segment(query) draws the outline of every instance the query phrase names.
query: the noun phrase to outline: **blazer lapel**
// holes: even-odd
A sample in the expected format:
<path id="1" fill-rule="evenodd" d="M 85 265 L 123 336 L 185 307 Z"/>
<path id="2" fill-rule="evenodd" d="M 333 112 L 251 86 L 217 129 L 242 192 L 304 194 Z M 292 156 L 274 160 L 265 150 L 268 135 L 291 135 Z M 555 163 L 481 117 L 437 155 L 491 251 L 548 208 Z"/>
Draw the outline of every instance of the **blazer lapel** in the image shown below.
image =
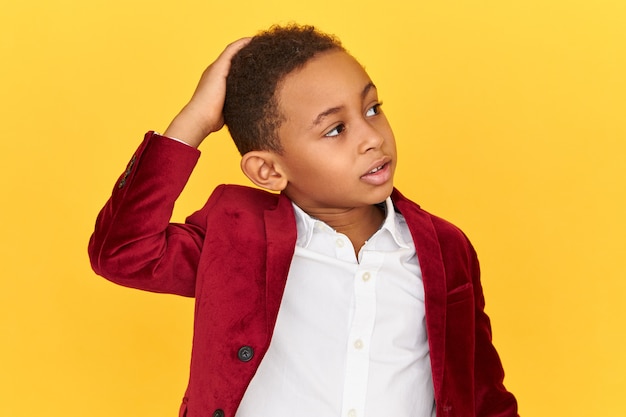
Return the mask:
<path id="1" fill-rule="evenodd" d="M 426 321 L 430 352 L 433 381 L 435 392 L 439 393 L 442 385 L 444 368 L 445 352 L 446 316 L 446 282 L 444 266 L 439 242 L 436 231 L 428 214 L 420 209 L 418 205 L 405 198 L 395 189 L 392 196 L 396 206 L 405 218 L 409 227 L 415 246 L 422 274 L 425 296 Z"/>
<path id="2" fill-rule="evenodd" d="M 285 195 L 279 195 L 276 207 L 265 211 L 264 215 L 267 246 L 266 271 L 266 305 L 268 332 L 271 339 L 276 321 L 295 247 L 297 232 L 294 213 L 291 201 Z"/>

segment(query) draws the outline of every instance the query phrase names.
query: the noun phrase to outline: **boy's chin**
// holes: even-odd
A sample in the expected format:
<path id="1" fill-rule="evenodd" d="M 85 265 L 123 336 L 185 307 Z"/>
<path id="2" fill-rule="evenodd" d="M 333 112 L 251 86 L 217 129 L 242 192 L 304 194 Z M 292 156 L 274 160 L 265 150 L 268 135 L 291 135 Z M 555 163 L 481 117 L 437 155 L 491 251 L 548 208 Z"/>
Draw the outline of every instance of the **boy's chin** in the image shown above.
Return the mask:
<path id="1" fill-rule="evenodd" d="M 394 183 L 390 181 L 389 183 L 384 186 L 382 186 L 373 193 L 372 194 L 372 199 L 375 200 L 379 200 L 372 203 L 373 204 L 377 204 L 381 202 L 386 200 L 392 193 L 394 188 L 393 184 Z"/>

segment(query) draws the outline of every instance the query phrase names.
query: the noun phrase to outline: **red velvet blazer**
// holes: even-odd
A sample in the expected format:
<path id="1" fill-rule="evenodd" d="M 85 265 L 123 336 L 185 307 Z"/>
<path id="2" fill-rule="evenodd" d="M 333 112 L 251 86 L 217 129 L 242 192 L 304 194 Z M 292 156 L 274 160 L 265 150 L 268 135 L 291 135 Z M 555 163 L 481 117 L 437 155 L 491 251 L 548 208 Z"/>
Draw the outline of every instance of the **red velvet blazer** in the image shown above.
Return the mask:
<path id="1" fill-rule="evenodd" d="M 296 241 L 295 220 L 290 200 L 284 196 L 240 186 L 220 186 L 213 193 L 203 208 L 188 218 L 184 224 L 169 223 L 174 204 L 200 156 L 196 149 L 149 132 L 116 185 L 110 198 L 100 213 L 89 246 L 89 255 L 95 272 L 118 284 L 150 291 L 178 294 L 195 298 L 194 334 L 189 384 L 181 408 L 180 416 L 196 417 L 205 416 L 232 417 L 270 342 Z M 424 211 L 397 191 L 391 194 L 395 207 L 405 217 L 414 240 L 423 276 L 427 327 L 435 395 L 438 416 L 517 416 L 516 400 L 503 386 L 504 375 L 500 360 L 492 344 L 489 319 L 484 312 L 484 301 L 476 255 L 466 236 L 453 225 Z"/>

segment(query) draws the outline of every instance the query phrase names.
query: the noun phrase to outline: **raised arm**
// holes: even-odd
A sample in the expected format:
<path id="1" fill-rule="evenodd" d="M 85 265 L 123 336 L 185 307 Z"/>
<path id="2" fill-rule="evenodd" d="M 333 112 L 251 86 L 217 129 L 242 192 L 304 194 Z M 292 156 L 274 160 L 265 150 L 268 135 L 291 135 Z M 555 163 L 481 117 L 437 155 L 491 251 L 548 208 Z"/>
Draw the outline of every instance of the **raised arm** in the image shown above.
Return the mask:
<path id="1" fill-rule="evenodd" d="M 194 296 L 196 271 L 205 234 L 204 225 L 197 221 L 189 220 L 183 224 L 170 223 L 174 204 L 185 185 L 199 157 L 199 152 L 196 148 L 209 134 L 218 130 L 223 126 L 222 110 L 224 102 L 226 77 L 228 73 L 232 56 L 247 43 L 247 39 L 242 39 L 229 45 L 213 64 L 206 69 L 190 101 L 173 120 L 163 137 L 151 131 L 147 134 L 113 189 L 113 193 L 99 214 L 88 247 L 91 264 L 95 272 L 118 284 L 150 291 L 171 293 L 188 296 Z M 177 138 L 185 143 L 170 139 Z"/>

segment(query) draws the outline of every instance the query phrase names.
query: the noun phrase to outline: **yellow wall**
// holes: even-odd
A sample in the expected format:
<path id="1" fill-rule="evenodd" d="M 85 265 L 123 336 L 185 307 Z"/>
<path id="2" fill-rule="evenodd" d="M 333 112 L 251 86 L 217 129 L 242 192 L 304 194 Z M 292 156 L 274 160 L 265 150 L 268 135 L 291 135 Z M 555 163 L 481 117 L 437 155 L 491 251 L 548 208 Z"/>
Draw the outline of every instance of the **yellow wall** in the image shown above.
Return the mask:
<path id="1" fill-rule="evenodd" d="M 189 96 L 201 71 L 229 41 L 276 23 L 307 22 L 339 35 L 351 51 L 364 63 L 378 85 L 402 153 L 396 185 L 428 209 L 455 222 L 469 234 L 479 253 L 495 339 L 507 370 L 507 385 L 518 397 L 523 416 L 626 416 L 626 330 L 626 170 L 626 3 L 622 0 L 316 1 L 309 4 L 285 0 L 252 1 L 166 0 L 4 1 L 0 15 L 0 183 L 2 231 L 0 245 L 0 415 L 10 417 L 55 416 L 175 416 L 187 379 L 193 300 L 139 292 L 115 286 L 93 275 L 85 251 L 96 214 L 146 129 L 162 130 Z M 202 160 L 176 210 L 176 221 L 199 206 L 216 183 L 245 181 L 238 171 L 237 153 L 225 134 L 204 143 Z"/>

